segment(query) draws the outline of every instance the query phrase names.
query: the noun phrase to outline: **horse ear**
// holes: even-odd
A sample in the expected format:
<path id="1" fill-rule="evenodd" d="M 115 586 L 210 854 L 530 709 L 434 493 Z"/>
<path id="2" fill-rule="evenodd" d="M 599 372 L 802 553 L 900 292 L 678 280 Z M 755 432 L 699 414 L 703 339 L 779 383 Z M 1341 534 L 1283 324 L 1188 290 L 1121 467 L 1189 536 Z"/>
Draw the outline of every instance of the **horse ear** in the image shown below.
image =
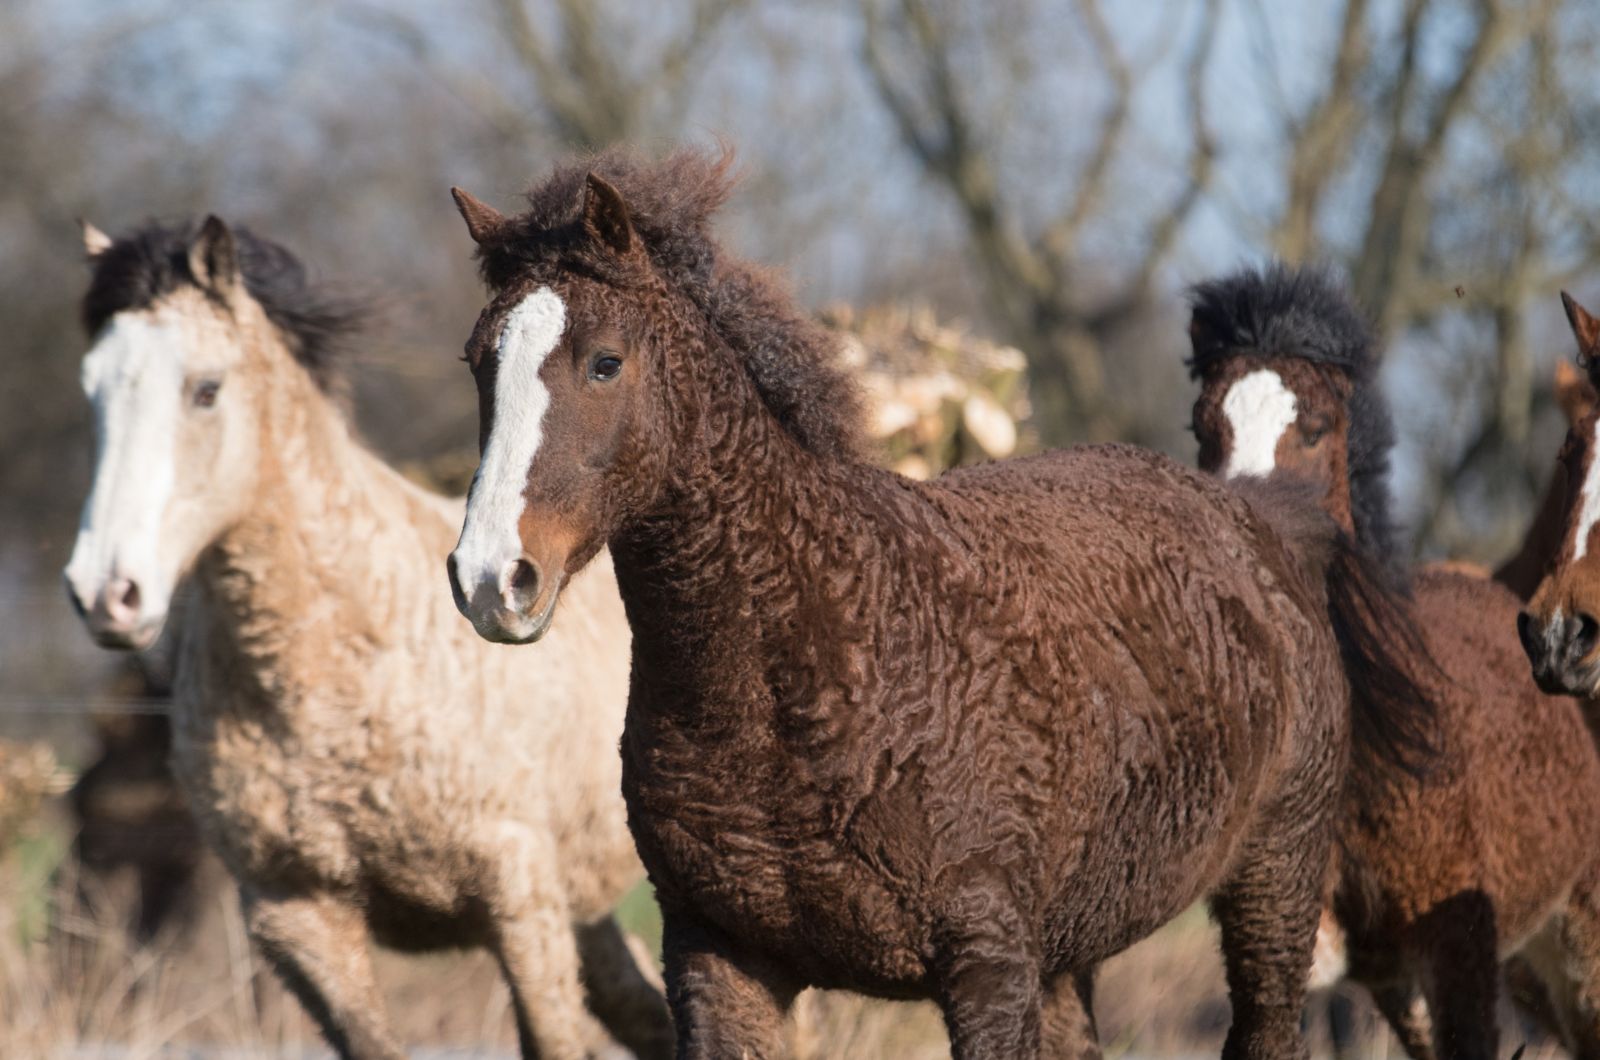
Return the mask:
<path id="1" fill-rule="evenodd" d="M 591 172 L 586 179 L 586 190 L 583 212 L 584 224 L 589 233 L 619 255 L 625 255 L 634 250 L 637 240 L 626 205 L 620 192 L 606 180 Z"/>
<path id="2" fill-rule="evenodd" d="M 451 194 L 474 242 L 481 245 L 495 233 L 505 222 L 505 218 L 498 210 L 476 198 L 459 187 L 451 187 Z"/>
<path id="3" fill-rule="evenodd" d="M 1556 364 L 1554 387 L 1556 400 L 1570 426 L 1576 427 L 1591 413 L 1600 401 L 1600 396 L 1583 371 L 1570 362 L 1563 360 Z"/>
<path id="4" fill-rule="evenodd" d="M 85 253 L 91 263 L 107 251 L 113 244 L 113 240 L 110 236 L 87 220 L 79 218 Z"/>
<path id="5" fill-rule="evenodd" d="M 239 267 L 236 240 L 226 223 L 214 214 L 208 216 L 191 242 L 188 251 L 188 262 L 191 273 L 199 285 L 220 294 L 226 294 L 239 285 L 242 279 Z"/>
<path id="6" fill-rule="evenodd" d="M 1580 363 L 1587 367 L 1600 351 L 1600 321 L 1586 310 L 1567 291 L 1561 291 L 1561 297 L 1568 320 L 1579 347 L 1578 358 Z"/>

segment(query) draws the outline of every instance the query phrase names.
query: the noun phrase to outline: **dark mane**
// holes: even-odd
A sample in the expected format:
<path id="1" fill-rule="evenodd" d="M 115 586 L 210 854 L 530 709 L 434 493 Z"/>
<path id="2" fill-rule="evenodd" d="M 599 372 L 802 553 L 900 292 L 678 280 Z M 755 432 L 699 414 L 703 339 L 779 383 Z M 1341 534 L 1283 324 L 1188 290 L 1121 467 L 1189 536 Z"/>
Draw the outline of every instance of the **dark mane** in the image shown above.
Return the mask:
<path id="1" fill-rule="evenodd" d="M 1186 362 L 1194 379 L 1229 358 L 1239 355 L 1305 360 L 1344 373 L 1354 384 L 1349 402 L 1350 428 L 1347 442 L 1352 511 L 1358 541 L 1395 574 L 1404 563 L 1400 532 L 1392 517 L 1388 477 L 1395 432 L 1387 404 L 1378 386 L 1379 344 L 1374 332 L 1349 295 L 1327 270 L 1316 267 L 1293 268 L 1277 262 L 1263 269 L 1247 268 L 1221 279 L 1201 283 L 1192 288 L 1191 358 Z"/>
<path id="2" fill-rule="evenodd" d="M 281 245 L 257 236 L 244 227 L 232 227 L 240 268 L 248 291 L 284 336 L 289 350 L 326 393 L 339 385 L 338 354 L 360 326 L 366 314 L 364 304 L 317 289 L 309 281 L 305 267 L 295 255 Z M 188 265 L 188 248 L 200 225 L 196 221 L 170 224 L 152 221 L 117 238 L 109 248 L 94 258 L 92 279 L 82 305 L 82 322 L 92 336 L 118 311 L 145 309 L 184 285 L 199 287 Z"/>
<path id="3" fill-rule="evenodd" d="M 854 382 L 838 365 L 838 342 L 830 331 L 805 316 L 777 275 L 726 254 L 711 232 L 711 217 L 733 190 L 732 156 L 685 149 L 653 162 L 625 149 L 614 149 L 558 166 L 551 175 L 528 192 L 529 210 L 508 220 L 478 251 L 483 278 L 498 290 L 527 268 L 568 267 L 621 286 L 629 281 L 607 257 L 590 246 L 579 217 L 586 177 L 592 171 L 620 191 L 656 272 L 692 300 L 723 339 L 737 352 L 764 402 L 788 432 L 805 448 L 825 455 L 853 458 L 863 453 L 861 402 Z"/>

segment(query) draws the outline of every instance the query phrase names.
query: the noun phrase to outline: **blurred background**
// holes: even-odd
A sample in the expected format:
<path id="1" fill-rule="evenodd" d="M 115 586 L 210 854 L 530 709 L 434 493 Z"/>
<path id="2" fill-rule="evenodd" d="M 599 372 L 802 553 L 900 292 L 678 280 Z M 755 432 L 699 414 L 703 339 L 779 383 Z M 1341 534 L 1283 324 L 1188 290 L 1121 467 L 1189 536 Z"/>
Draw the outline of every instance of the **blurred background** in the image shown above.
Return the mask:
<path id="1" fill-rule="evenodd" d="M 447 187 L 458 183 L 503 209 L 557 157 L 620 140 L 654 151 L 679 142 L 731 143 L 746 177 L 722 228 L 739 252 L 788 269 L 803 300 L 858 336 L 886 373 L 932 355 L 960 374 L 974 363 L 1025 446 L 1119 437 L 1190 460 L 1184 287 L 1206 276 L 1274 255 L 1336 266 L 1371 313 L 1387 343 L 1385 382 L 1401 431 L 1394 492 L 1419 556 L 1499 561 L 1519 542 L 1565 427 L 1551 399 L 1551 367 L 1572 350 L 1556 291 L 1600 302 L 1600 11 L 1592 0 L 1186 0 L 854 0 L 456 0 L 328 0 L 290 5 L 270 0 L 4 0 L 0 31 L 0 735 L 14 741 L 5 765 L 49 801 L 9 829 L 0 1018 L 18 1035 L 26 1012 L 42 1040 L 177 1041 L 263 1038 L 315 1052 L 317 1039 L 257 980 L 226 901 L 204 899 L 206 865 L 162 775 L 161 663 L 129 664 L 91 649 L 58 584 L 88 480 L 92 438 L 76 372 L 86 341 L 76 317 L 86 275 L 76 217 L 116 233 L 145 220 L 215 212 L 294 248 L 320 278 L 376 300 L 375 326 L 350 363 L 358 428 L 386 456 L 447 481 L 471 466 L 476 398 L 456 357 L 483 298 Z M 1213 1048 L 1227 1011 L 1199 921 L 1110 977 L 1102 993 L 1107 1045 L 1146 1052 Z M 440 1042 L 513 1039 L 490 975 L 471 963 L 451 968 L 469 1002 L 415 1019 Z M 890 457 L 923 468 L 996 449 L 980 415 L 962 430 L 921 432 L 937 451 L 896 442 Z M 166 906 L 186 923 L 215 906 L 216 925 L 184 936 L 211 956 L 180 959 Z M 189 987 L 149 985 L 187 960 L 218 998 L 211 1011 Z M 1126 995 L 1136 988 L 1190 1021 L 1158 1026 Z M 105 939 L 110 921 L 132 924 L 132 942 Z M 88 913 L 65 915 L 67 889 Z"/>

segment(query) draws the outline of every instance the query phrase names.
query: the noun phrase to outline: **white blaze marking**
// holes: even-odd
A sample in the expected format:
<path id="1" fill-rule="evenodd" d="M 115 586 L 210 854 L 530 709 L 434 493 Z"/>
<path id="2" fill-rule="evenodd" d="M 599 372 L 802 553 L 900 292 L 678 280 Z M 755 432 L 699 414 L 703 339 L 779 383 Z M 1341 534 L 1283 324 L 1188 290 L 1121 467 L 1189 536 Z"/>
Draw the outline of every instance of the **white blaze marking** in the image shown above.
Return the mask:
<path id="1" fill-rule="evenodd" d="M 183 383 L 180 326 L 154 319 L 149 313 L 125 312 L 114 315 L 83 362 L 82 385 L 93 406 L 96 420 L 97 455 L 93 488 L 83 510 L 67 576 L 86 600 L 113 575 L 134 578 L 147 591 L 160 586 L 159 554 L 161 517 L 174 488 L 177 432 Z"/>
<path id="2" fill-rule="evenodd" d="M 550 396 L 538 375 L 546 359 L 559 343 L 565 327 L 565 305 L 557 294 L 543 286 L 525 298 L 506 315 L 496 351 L 497 361 L 493 423 L 483 457 L 469 495 L 463 529 L 456 551 L 457 570 L 463 588 L 470 597 L 473 587 L 487 580 L 498 589 L 501 573 L 523 553 L 518 526 L 525 503 L 523 495 L 530 467 L 542 441 L 542 421 Z"/>
<path id="3" fill-rule="evenodd" d="M 1588 540 L 1591 531 L 1600 519 L 1600 482 L 1596 482 L 1600 474 L 1600 419 L 1597 419 L 1589 469 L 1581 491 L 1581 499 L 1573 561 L 1581 560 L 1586 553 Z"/>
<path id="4" fill-rule="evenodd" d="M 1274 470 L 1277 444 L 1283 432 L 1297 417 L 1297 400 L 1293 392 L 1286 388 L 1277 373 L 1261 368 L 1244 376 L 1231 387 L 1223 400 L 1222 409 L 1232 429 L 1233 442 L 1224 471 L 1224 477 L 1267 476 Z"/>

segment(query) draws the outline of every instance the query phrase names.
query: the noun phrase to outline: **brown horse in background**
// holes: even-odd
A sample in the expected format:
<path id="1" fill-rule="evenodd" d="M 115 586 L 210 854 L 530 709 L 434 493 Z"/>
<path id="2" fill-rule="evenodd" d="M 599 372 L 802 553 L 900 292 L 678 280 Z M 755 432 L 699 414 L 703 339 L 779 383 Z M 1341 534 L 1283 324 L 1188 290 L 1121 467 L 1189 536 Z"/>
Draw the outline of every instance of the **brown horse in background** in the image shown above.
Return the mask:
<path id="1" fill-rule="evenodd" d="M 1595 706 L 1600 700 L 1600 570 L 1595 525 L 1600 519 L 1600 462 L 1596 458 L 1600 416 L 1596 409 L 1595 386 L 1600 380 L 1600 321 L 1565 291 L 1561 297 L 1578 347 L 1577 360 L 1587 378 L 1565 389 L 1562 403 L 1571 425 L 1558 459 L 1544 506 L 1549 516 L 1543 577 L 1517 624 L 1536 678 L 1544 688 L 1581 697 L 1588 707 L 1591 724 L 1600 719 Z"/>
<path id="2" fill-rule="evenodd" d="M 1439 714 L 1438 758 L 1426 772 L 1391 771 L 1379 784 L 1357 776 L 1348 793 L 1333 906 L 1350 977 L 1367 986 L 1412 1057 L 1493 1057 L 1498 962 L 1521 952 L 1544 981 L 1561 1019 L 1555 1030 L 1578 1055 L 1600 1055 L 1600 1033 L 1589 1004 L 1600 980 L 1600 762 L 1571 700 L 1541 695 L 1529 680 L 1512 635 L 1517 598 L 1493 581 L 1443 570 L 1405 572 L 1389 512 L 1387 473 L 1394 428 L 1376 382 L 1377 342 L 1345 294 L 1318 270 L 1275 267 L 1201 284 L 1194 292 L 1191 371 L 1203 382 L 1193 415 L 1202 468 L 1234 478 L 1289 475 L 1317 482 L 1324 508 L 1412 592 L 1418 625 L 1441 674 L 1416 669 Z"/>
<path id="3" fill-rule="evenodd" d="M 1566 529 L 1566 479 L 1563 467 L 1558 463 L 1539 503 L 1536 514 L 1517 552 L 1500 564 L 1493 572 L 1495 580 L 1505 585 L 1522 600 L 1530 599 L 1544 578 L 1562 543 Z M 1578 427 L 1593 409 L 1595 392 L 1584 372 L 1569 362 L 1559 361 L 1555 367 L 1553 386 L 1554 397 L 1571 429 Z"/>
<path id="4" fill-rule="evenodd" d="M 557 169 L 513 219 L 456 193 L 493 294 L 465 350 L 479 389 L 484 453 L 449 576 L 460 608 L 486 638 L 525 643 L 549 630 L 562 588 L 609 542 L 634 637 L 634 673 L 622 748 L 630 825 L 662 904 L 668 989 L 683 1057 L 773 1057 L 790 1001 L 808 985 L 938 1002 L 958 1058 L 1092 1055 L 1091 970 L 1205 895 L 1221 927 L 1234 1014 L 1227 1057 L 1305 1056 L 1298 1026 L 1352 721 L 1335 629 L 1382 598 L 1379 579 L 1313 509 L 1246 501 L 1220 484 L 1139 448 L 1101 445 L 969 468 L 918 484 L 863 460 L 852 387 L 835 366 L 833 344 L 771 279 L 724 253 L 708 229 L 729 187 L 725 164 L 685 152 L 653 165 L 616 153 Z M 1403 720 L 1375 710 L 1355 726 L 1370 756 Z M 1404 678 L 1374 655 L 1374 689 Z"/>

